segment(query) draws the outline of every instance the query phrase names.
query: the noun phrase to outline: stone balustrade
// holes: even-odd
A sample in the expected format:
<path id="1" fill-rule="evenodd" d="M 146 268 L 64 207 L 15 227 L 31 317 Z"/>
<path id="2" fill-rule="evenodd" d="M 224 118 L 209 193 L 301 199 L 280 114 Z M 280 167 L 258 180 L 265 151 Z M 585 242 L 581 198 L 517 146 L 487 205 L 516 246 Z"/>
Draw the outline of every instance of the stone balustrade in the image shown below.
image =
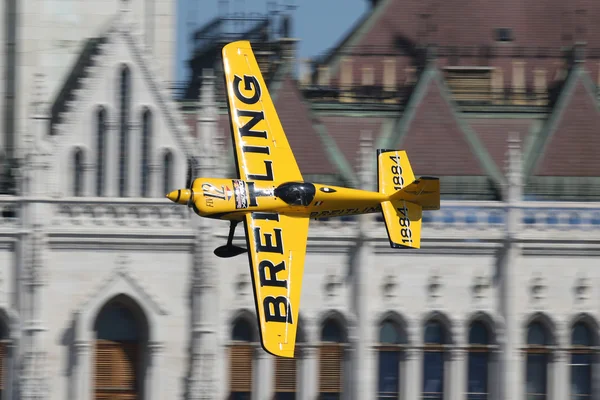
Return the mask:
<path id="1" fill-rule="evenodd" d="M 528 239 L 565 239 L 565 232 L 569 232 L 568 240 L 600 240 L 600 203 L 550 202 L 523 202 L 512 204 L 501 202 L 473 201 L 442 201 L 441 210 L 424 212 L 422 237 L 430 239 L 464 239 L 497 240 L 505 235 L 509 212 L 517 214 L 519 236 Z M 73 230 L 108 229 L 154 229 L 161 228 L 169 230 L 191 229 L 191 220 L 196 217 L 190 208 L 173 204 L 161 198 L 146 199 L 132 198 L 19 198 L 6 196 L 0 198 L 0 208 L 2 212 L 0 227 L 13 229 L 20 226 L 19 215 L 24 203 L 48 204 L 52 228 Z M 310 236 L 314 240 L 339 238 L 343 240 L 355 236 L 358 222 L 356 215 L 311 221 Z M 381 214 L 375 213 L 367 217 L 367 228 L 373 237 L 385 239 L 386 234 Z M 226 237 L 228 229 L 228 223 L 215 221 L 214 233 Z M 243 237 L 243 229 L 237 229 L 236 237 Z"/>
<path id="2" fill-rule="evenodd" d="M 440 210 L 423 212 L 423 238 L 439 239 L 451 238 L 460 239 L 497 239 L 505 235 L 509 209 L 518 216 L 516 221 L 520 221 L 519 229 L 527 239 L 535 239 L 537 234 L 541 239 L 553 239 L 552 234 L 558 239 L 564 239 L 565 230 L 571 232 L 571 240 L 600 240 L 600 203 L 546 202 L 523 202 L 513 205 L 502 202 L 472 201 L 442 201 Z M 312 221 L 310 234 L 324 237 L 334 235 L 341 236 L 352 235 L 356 228 L 357 217 L 347 217 Z M 380 213 L 369 215 L 369 229 L 376 238 L 386 236 L 385 230 L 380 229 L 383 219 Z"/>
<path id="3" fill-rule="evenodd" d="M 80 227 L 85 229 L 96 228 L 105 228 L 152 229 L 163 228 L 175 230 L 192 228 L 186 226 L 190 221 L 193 214 L 192 210 L 184 206 L 174 204 L 162 199 L 112 198 L 89 198 L 71 199 L 39 200 L 41 202 L 50 204 L 52 214 L 51 219 L 53 228 L 75 228 Z"/>

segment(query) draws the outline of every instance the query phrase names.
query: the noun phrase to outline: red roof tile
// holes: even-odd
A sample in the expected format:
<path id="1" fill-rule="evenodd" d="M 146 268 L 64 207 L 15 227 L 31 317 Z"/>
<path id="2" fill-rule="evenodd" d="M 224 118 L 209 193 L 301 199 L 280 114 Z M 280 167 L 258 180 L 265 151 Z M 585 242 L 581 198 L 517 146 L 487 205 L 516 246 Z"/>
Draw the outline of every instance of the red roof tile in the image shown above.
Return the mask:
<path id="1" fill-rule="evenodd" d="M 407 151 L 416 175 L 462 176 L 467 175 L 487 175 L 482 168 L 477 158 L 473 153 L 469 144 L 450 106 L 441 93 L 439 84 L 435 79 L 431 79 L 424 96 L 415 111 L 415 115 L 399 147 Z"/>
<path id="2" fill-rule="evenodd" d="M 383 119 L 384 118 L 343 116 L 328 116 L 319 118 L 327 129 L 329 136 L 333 138 L 341 152 L 355 172 L 358 172 L 360 168 L 360 157 L 359 153 L 361 136 L 364 132 L 370 134 L 372 139 L 376 139 L 380 132 Z"/>
<path id="3" fill-rule="evenodd" d="M 471 127 L 476 133 L 489 153 L 495 163 L 502 172 L 506 173 L 506 165 L 508 146 L 508 138 L 512 132 L 517 133 L 521 143 L 527 143 L 527 139 L 535 119 L 525 119 L 521 118 L 517 119 L 480 118 L 467 121 Z"/>
<path id="4" fill-rule="evenodd" d="M 355 48 L 358 53 L 383 52 L 396 55 L 398 81 L 403 82 L 405 78 L 404 67 L 412 61 L 400 47 L 410 47 L 427 42 L 443 46 L 493 46 L 501 52 L 520 46 L 551 49 L 555 55 L 550 58 L 539 58 L 528 56 L 518 59 L 525 62 L 526 83 L 533 85 L 534 68 L 547 69 L 547 80 L 551 82 L 563 64 L 559 51 L 562 46 L 569 46 L 578 41 L 585 40 L 592 47 L 600 47 L 600 25 L 595 23 L 600 17 L 600 2 L 589 1 L 585 4 L 560 0 L 536 1 L 509 0 L 501 2 L 486 0 L 452 0 L 432 3 L 419 0 L 391 0 L 380 2 L 381 13 L 375 11 L 368 22 L 364 24 L 364 31 L 345 44 L 343 51 Z M 512 75 L 512 59 L 504 56 L 489 58 L 464 56 L 452 65 L 481 65 L 501 67 L 504 73 L 504 84 L 511 87 Z M 381 82 L 382 57 L 354 57 L 354 82 L 360 81 L 360 68 L 364 65 L 374 66 L 376 83 Z M 511 43 L 496 43 L 495 32 L 496 28 L 511 28 L 514 39 Z M 332 82 L 336 82 L 339 72 L 338 68 L 332 75 Z M 599 69 L 595 64 L 589 71 L 597 75 Z M 425 23 L 421 14 L 430 14 L 429 22 Z M 440 65 L 450 64 L 447 59 L 440 59 Z M 575 12 L 580 9 L 585 10 L 584 17 Z M 431 30 L 424 36 L 426 26 Z"/>
<path id="5" fill-rule="evenodd" d="M 275 105 L 281 122 L 300 169 L 303 174 L 327 174 L 334 173 L 335 169 L 329 160 L 320 136 L 316 133 L 311 120 L 309 106 L 303 102 L 302 96 L 296 84 L 291 77 L 287 76 L 279 89 L 278 96 L 275 101 Z"/>
<path id="6" fill-rule="evenodd" d="M 544 153 L 540 156 L 533 173 L 539 176 L 598 176 L 600 172 L 600 118 L 600 114 L 593 98 L 581 79 L 578 79 L 568 104 L 564 109 L 561 117 L 556 126 L 556 130 L 549 138 L 546 143 Z"/>

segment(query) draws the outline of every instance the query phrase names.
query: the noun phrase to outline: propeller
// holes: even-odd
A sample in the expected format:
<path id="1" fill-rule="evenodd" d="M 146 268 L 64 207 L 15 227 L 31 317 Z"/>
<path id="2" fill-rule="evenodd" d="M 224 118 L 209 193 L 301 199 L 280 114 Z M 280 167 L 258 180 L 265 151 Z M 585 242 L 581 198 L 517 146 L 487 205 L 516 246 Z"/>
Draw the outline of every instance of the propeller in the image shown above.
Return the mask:
<path id="1" fill-rule="evenodd" d="M 192 159 L 189 159 L 188 162 L 187 179 L 186 186 L 190 191 L 190 196 L 188 200 L 187 205 L 190 209 L 192 207 L 194 198 L 193 183 L 194 182 L 193 175 Z"/>

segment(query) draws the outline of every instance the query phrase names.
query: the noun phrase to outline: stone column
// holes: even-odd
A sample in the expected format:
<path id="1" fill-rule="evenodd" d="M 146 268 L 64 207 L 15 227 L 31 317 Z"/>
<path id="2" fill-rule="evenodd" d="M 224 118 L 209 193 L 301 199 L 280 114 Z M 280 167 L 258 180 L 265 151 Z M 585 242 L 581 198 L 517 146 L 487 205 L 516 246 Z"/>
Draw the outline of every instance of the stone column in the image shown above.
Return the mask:
<path id="1" fill-rule="evenodd" d="M 422 367 L 423 354 L 421 350 L 416 348 L 410 348 L 405 351 L 404 372 L 404 380 L 400 382 L 403 387 L 404 385 L 405 400 L 419 400 L 422 388 L 422 373 L 423 365 Z"/>
<path id="2" fill-rule="evenodd" d="M 450 400 L 461 400 L 465 397 L 466 389 L 466 383 L 468 371 L 467 352 L 464 348 L 453 348 L 450 352 L 450 367 L 448 376 L 450 384 Z"/>
<path id="3" fill-rule="evenodd" d="M 159 342 L 150 342 L 148 345 L 148 357 L 146 379 L 145 385 L 147 397 L 152 400 L 161 400 L 163 397 L 160 389 L 160 385 L 162 373 L 161 368 L 161 354 L 164 348 L 163 344 Z"/>
<path id="4" fill-rule="evenodd" d="M 500 386 L 502 393 L 501 399 L 508 400 L 521 398 L 524 379 L 520 350 L 520 339 L 522 331 L 519 315 L 518 300 L 515 290 L 518 284 L 517 273 L 521 248 L 517 240 L 521 224 L 521 211 L 518 204 L 522 199 L 522 163 L 520 147 L 520 142 L 517 134 L 511 134 L 509 139 L 508 166 L 507 176 L 508 184 L 504 193 L 507 203 L 507 219 L 506 234 L 503 246 L 499 252 L 496 260 L 499 273 L 499 313 L 504 319 L 504 334 L 500 343 L 501 349 L 501 366 L 502 372 Z"/>
<path id="5" fill-rule="evenodd" d="M 356 328 L 353 340 L 352 377 L 352 399 L 363 400 L 372 398 L 374 394 L 373 383 L 374 374 L 371 372 L 376 370 L 369 348 L 372 340 L 370 336 L 371 326 L 369 311 L 369 281 L 366 271 L 372 263 L 372 250 L 368 230 L 371 220 L 371 215 L 359 215 L 359 217 L 355 249 L 351 249 L 352 279 L 353 284 L 351 294 L 351 302 L 356 319 Z M 373 156 L 371 138 L 369 134 L 363 133 L 360 146 L 361 166 L 360 182 L 363 189 L 370 190 L 374 179 L 371 173 Z"/>
<path id="6" fill-rule="evenodd" d="M 318 348 L 315 346 L 306 345 L 302 350 L 302 360 L 299 389 L 299 400 L 313 400 L 317 398 L 318 394 L 318 361 L 317 357 L 318 353 Z"/>
<path id="7" fill-rule="evenodd" d="M 565 349 L 558 349 L 553 352 L 552 357 L 551 371 L 549 371 L 548 380 L 550 383 L 549 388 L 550 394 L 549 399 L 554 400 L 569 399 L 570 375 L 570 371 L 568 366 L 569 354 Z"/>
<path id="8" fill-rule="evenodd" d="M 216 332 L 218 305 L 218 289 L 217 274 L 211 261 L 213 246 L 213 237 L 211 223 L 204 218 L 193 218 L 192 223 L 196 225 L 196 231 L 194 255 L 192 269 L 192 277 L 193 281 L 191 299 L 192 306 L 191 359 L 191 368 L 188 374 L 188 398 L 196 400 L 214 398 L 217 390 L 217 350 L 218 342 Z M 210 146 L 210 140 L 204 136 L 209 136 L 213 133 L 205 125 L 215 121 L 201 117 L 206 112 L 205 108 L 211 106 L 210 99 L 210 92 L 212 88 L 212 79 L 207 78 L 202 90 L 201 108 L 198 112 L 198 130 L 202 136 L 201 141 L 203 146 Z M 200 158 L 192 160 L 193 169 L 192 179 L 196 178 L 201 171 L 207 176 L 213 176 L 215 168 L 212 158 Z M 205 100 L 208 95 L 209 100 Z"/>
<path id="9" fill-rule="evenodd" d="M 272 396 L 273 390 L 272 377 L 273 373 L 271 366 L 272 356 L 267 353 L 260 347 L 256 347 L 254 359 L 252 399 L 261 400 L 270 400 Z"/>
<path id="10" fill-rule="evenodd" d="M 92 344 L 87 341 L 78 341 L 74 344 L 76 355 L 76 367 L 73 385 L 75 388 L 74 398 L 85 400 L 89 399 L 91 395 L 92 387 L 95 371 L 95 367 L 93 366 L 92 351 Z"/>

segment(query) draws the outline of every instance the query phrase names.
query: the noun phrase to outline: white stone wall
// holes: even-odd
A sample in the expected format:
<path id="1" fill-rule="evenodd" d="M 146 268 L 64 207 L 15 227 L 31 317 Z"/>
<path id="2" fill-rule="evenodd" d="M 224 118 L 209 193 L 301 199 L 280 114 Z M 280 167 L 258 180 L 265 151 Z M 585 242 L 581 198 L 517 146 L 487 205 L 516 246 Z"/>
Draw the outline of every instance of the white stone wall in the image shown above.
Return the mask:
<path id="1" fill-rule="evenodd" d="M 187 163 L 183 149 L 178 145 L 159 103 L 156 94 L 132 53 L 123 35 L 115 33 L 110 36 L 110 42 L 105 46 L 106 50 L 100 55 L 89 76 L 88 85 L 83 89 L 73 110 L 68 113 L 68 122 L 61 127 L 62 134 L 60 150 L 56 155 L 60 164 L 55 176 L 60 178 L 58 185 L 61 194 L 67 196 L 72 196 L 73 162 L 73 152 L 78 147 L 84 148 L 86 160 L 93 167 L 87 170 L 83 191 L 88 195 L 95 194 L 95 170 L 93 166 L 96 162 L 97 149 L 96 128 L 96 112 L 99 105 L 105 107 L 110 125 L 106 135 L 107 147 L 105 162 L 106 196 L 118 196 L 119 150 L 120 134 L 119 130 L 120 106 L 120 67 L 125 64 L 129 69 L 131 80 L 129 151 L 127 158 L 129 183 L 127 196 L 135 197 L 140 195 L 142 112 L 145 107 L 149 108 L 152 114 L 152 149 L 150 163 L 153 167 L 150 182 L 150 192 L 153 197 L 163 197 L 162 178 L 163 166 L 162 157 L 166 149 L 173 153 L 173 189 L 185 186 Z"/>
<path id="2" fill-rule="evenodd" d="M 188 209 L 168 203 L 160 189 L 160 160 L 156 159 L 164 147 L 175 151 L 174 189 L 185 185 L 186 156 L 201 154 L 197 148 L 182 138 L 186 133 L 175 105 L 170 101 L 164 83 L 173 73 L 174 4 L 173 0 L 131 1 L 131 11 L 109 38 L 75 104 L 67 114 L 54 141 L 24 150 L 30 154 L 26 198 L 0 200 L 2 208 L 12 201 L 25 207 L 20 219 L 0 223 L 0 300 L 4 321 L 11 329 L 9 341 L 18 349 L 6 364 L 11 377 L 18 372 L 21 399 L 39 391 L 50 399 L 90 399 L 92 391 L 92 325 L 102 305 L 116 294 L 125 293 L 139 304 L 149 321 L 152 361 L 145 384 L 151 400 L 181 399 L 189 389 L 191 397 L 225 398 L 228 394 L 228 348 L 232 319 L 242 311 L 255 315 L 247 256 L 222 261 L 211 252 L 226 241 L 228 224 L 221 221 L 200 221 Z M 333 312 L 342 317 L 350 343 L 346 377 L 363 377 L 357 383 L 346 378 L 347 398 L 374 399 L 377 388 L 376 346 L 382 317 L 394 314 L 405 328 L 410 349 L 401 369 L 402 400 L 418 400 L 421 392 L 423 325 L 430 316 L 441 315 L 452 335 L 451 356 L 446 365 L 448 399 L 462 399 L 466 383 L 466 357 L 460 348 L 468 339 L 469 322 L 480 315 L 488 319 L 500 350 L 512 355 L 507 363 L 495 353 L 493 393 L 504 387 L 504 395 L 492 399 L 512 400 L 524 394 L 523 347 L 527 322 L 537 313 L 545 313 L 559 345 L 568 347 L 571 321 L 584 312 L 596 321 L 600 318 L 596 300 L 600 259 L 600 226 L 584 221 L 581 226 L 547 225 L 542 217 L 548 212 L 567 217 L 571 211 L 589 219 L 600 212 L 600 204 L 519 204 L 519 164 L 512 153 L 510 204 L 482 202 L 444 202 L 432 221 L 424 221 L 422 250 L 402 252 L 390 249 L 383 223 L 372 220 L 364 227 L 372 245 L 361 248 L 361 264 L 349 266 L 358 226 L 355 222 L 311 222 L 300 313 L 308 345 L 318 346 L 322 320 Z M 48 120 L 31 120 L 45 112 L 22 107 L 34 98 L 32 73 L 43 71 L 46 93 L 41 100 L 52 99 L 81 42 L 66 43 L 64 50 L 57 50 L 58 41 L 86 37 L 100 30 L 122 4 L 116 0 L 42 2 L 22 0 L 20 9 L 30 11 L 21 32 L 23 57 L 19 72 L 20 116 L 42 133 Z M 130 175 L 131 198 L 116 198 L 118 66 L 123 62 L 131 67 L 133 82 Z M 93 112 L 98 104 L 106 105 L 112 127 L 108 132 L 109 198 L 93 198 L 95 141 Z M 139 172 L 139 107 L 149 106 L 154 119 L 152 199 L 137 199 Z M 315 348 L 304 349 L 299 372 L 300 399 L 316 399 L 319 372 Z M 255 358 L 255 399 L 272 399 L 273 358 L 258 349 Z M 71 199 L 72 149 L 79 145 L 88 151 L 84 198 Z M 552 365 L 550 400 L 567 399 L 569 384 L 565 357 L 555 357 Z M 539 218 L 534 225 L 509 225 L 507 214 L 520 216 L 519 208 Z M 217 140 L 208 129 L 202 129 L 206 155 L 229 154 L 213 146 Z M 215 156 L 214 164 L 204 163 L 203 175 L 218 175 L 222 160 Z M 151 52 L 142 54 L 148 36 L 135 35 L 152 25 Z M 143 23 L 147 5 L 156 12 L 155 25 Z M 466 222 L 464 206 L 475 208 L 476 223 Z M 504 223 L 492 224 L 487 219 L 494 210 L 504 216 Z M 354 276 L 364 280 L 364 292 L 358 292 Z M 443 215 L 453 214 L 454 222 L 444 222 Z M 33 228 L 43 240 L 33 243 Z M 235 241 L 243 243 L 241 225 Z M 137 29 L 126 20 L 137 20 Z M 214 120 L 198 123 L 214 126 Z M 10 367 L 18 360 L 20 369 Z"/>
<path id="3" fill-rule="evenodd" d="M 83 46 L 86 39 L 99 35 L 110 22 L 122 10 L 127 18 L 138 26 L 139 31 L 151 39 L 146 43 L 162 71 L 165 81 L 174 81 L 175 35 L 175 18 L 176 0 L 89 0 L 84 1 L 66 0 L 18 0 L 19 23 L 17 35 L 18 39 L 17 80 L 17 139 L 27 130 L 28 117 L 31 113 L 31 102 L 34 97 L 34 74 L 42 72 L 47 76 L 46 101 L 50 102 L 54 101 Z M 5 31 L 4 18 L 0 22 L 0 30 L 3 36 Z"/>

